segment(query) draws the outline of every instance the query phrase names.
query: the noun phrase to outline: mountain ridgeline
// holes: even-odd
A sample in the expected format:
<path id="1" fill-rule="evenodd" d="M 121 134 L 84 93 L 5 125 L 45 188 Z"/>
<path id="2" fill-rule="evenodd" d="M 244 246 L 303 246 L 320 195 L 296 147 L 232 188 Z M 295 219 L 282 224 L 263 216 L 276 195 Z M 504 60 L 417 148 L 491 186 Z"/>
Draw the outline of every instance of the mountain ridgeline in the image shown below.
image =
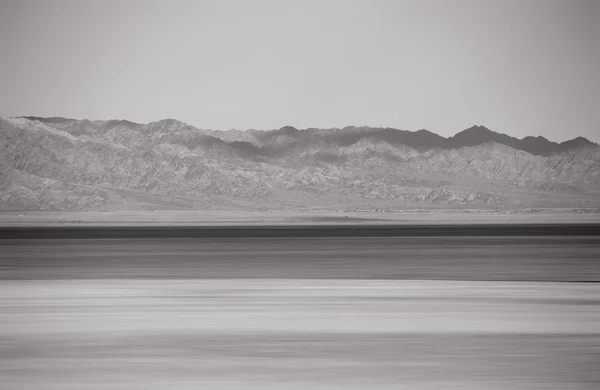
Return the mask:
<path id="1" fill-rule="evenodd" d="M 143 125 L 124 120 L 98 121 L 33 117 L 1 117 L 0 122 L 0 208 L 26 210 L 232 209 L 247 210 L 268 210 L 317 208 L 341 210 L 431 208 L 472 208 L 501 209 L 555 207 L 600 208 L 600 147 L 581 136 L 559 144 L 540 137 L 515 138 L 492 131 L 482 126 L 473 126 L 448 139 L 426 130 L 410 131 L 387 128 L 357 127 L 299 130 L 291 126 L 271 131 L 247 130 L 216 131 L 200 129 L 171 118 Z"/>

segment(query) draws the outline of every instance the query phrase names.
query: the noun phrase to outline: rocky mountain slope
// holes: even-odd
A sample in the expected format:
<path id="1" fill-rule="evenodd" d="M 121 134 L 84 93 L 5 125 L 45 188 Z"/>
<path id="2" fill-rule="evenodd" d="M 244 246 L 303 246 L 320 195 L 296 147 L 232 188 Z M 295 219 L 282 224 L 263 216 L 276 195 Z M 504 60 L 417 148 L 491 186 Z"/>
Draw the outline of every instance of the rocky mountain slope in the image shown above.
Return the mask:
<path id="1" fill-rule="evenodd" d="M 80 210 L 153 209 L 242 209 L 251 210 L 313 208 L 318 207 L 345 210 L 368 209 L 404 209 L 414 207 L 522 208 L 537 207 L 600 207 L 600 148 L 583 137 L 557 144 L 542 137 L 518 139 L 476 125 L 448 139 L 425 130 L 413 132 L 386 128 L 355 127 L 299 130 L 290 126 L 271 131 L 246 130 L 214 131 L 200 129 L 172 119 L 143 124 L 120 120 L 97 121 L 30 117 L 2 117 L 0 121 L 0 209 Z"/>

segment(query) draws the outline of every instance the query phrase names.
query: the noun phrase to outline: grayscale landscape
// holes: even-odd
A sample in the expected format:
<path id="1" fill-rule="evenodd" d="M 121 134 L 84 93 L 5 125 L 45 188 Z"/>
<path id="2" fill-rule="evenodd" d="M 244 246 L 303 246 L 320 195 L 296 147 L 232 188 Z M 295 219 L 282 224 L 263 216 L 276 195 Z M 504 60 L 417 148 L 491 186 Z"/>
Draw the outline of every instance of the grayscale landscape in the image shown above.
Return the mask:
<path id="1" fill-rule="evenodd" d="M 0 207 L 5 210 L 63 210 L 74 211 L 173 210 L 274 211 L 278 210 L 393 211 L 408 209 L 456 209 L 513 210 L 548 208 L 600 208 L 600 146 L 580 136 L 558 144 L 541 137 L 519 139 L 494 132 L 482 126 L 474 126 L 447 139 L 425 130 L 413 132 L 389 128 L 347 127 L 340 129 L 298 129 L 288 126 L 272 131 L 206 131 L 173 119 L 143 124 L 120 120 L 93 121 L 58 118 L 0 118 Z"/>
<path id="2" fill-rule="evenodd" d="M 0 0 L 0 390 L 600 390 L 600 0 Z"/>

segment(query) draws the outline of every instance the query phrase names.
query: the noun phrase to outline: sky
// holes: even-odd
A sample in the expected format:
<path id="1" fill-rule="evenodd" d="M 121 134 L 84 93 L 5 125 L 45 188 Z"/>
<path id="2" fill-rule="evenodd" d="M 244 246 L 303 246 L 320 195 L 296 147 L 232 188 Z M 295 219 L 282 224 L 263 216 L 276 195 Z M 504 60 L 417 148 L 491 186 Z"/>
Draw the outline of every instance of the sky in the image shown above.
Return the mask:
<path id="1" fill-rule="evenodd" d="M 102 0 L 0 0 L 0 116 L 58 116 L 82 119 L 124 119 L 144 123 L 171 117 L 203 129 L 273 129 L 288 125 L 300 128 L 316 127 L 373 126 L 413 130 L 426 129 L 447 137 L 474 125 L 483 125 L 495 131 L 519 137 L 542 135 L 557 142 L 581 136 L 600 143 L 600 1 L 592 0 L 413 0 L 189 0 Z"/>

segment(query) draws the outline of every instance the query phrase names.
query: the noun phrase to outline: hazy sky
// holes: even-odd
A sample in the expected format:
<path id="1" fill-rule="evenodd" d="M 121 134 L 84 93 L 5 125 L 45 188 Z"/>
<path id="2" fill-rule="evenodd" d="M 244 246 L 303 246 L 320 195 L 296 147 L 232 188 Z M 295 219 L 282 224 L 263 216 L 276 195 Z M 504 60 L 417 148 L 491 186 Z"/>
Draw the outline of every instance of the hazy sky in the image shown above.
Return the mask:
<path id="1" fill-rule="evenodd" d="M 542 135 L 559 142 L 580 135 L 600 143 L 600 1 L 554 0 L 431 1 L 373 0 L 270 0 L 112 1 L 0 0 L 0 116 L 32 115 L 98 119 L 122 118 L 143 123 L 173 117 L 201 128 L 224 129 L 270 129 L 288 125 L 299 127 L 342 127 L 348 125 L 386 126 L 412 130 L 424 128 L 448 136 L 477 123 L 513 136 Z"/>

